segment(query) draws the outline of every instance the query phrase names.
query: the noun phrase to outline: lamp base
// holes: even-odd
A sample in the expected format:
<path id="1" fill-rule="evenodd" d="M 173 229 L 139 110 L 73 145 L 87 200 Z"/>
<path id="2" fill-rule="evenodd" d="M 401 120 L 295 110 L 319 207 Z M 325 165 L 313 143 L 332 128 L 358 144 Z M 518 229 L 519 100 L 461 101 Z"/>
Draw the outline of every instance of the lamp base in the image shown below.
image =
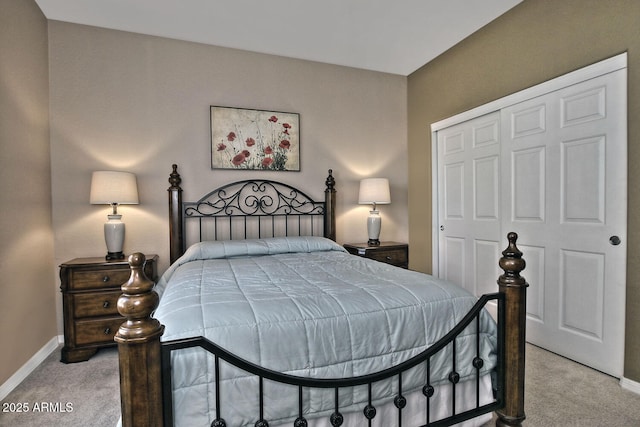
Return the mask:
<path id="1" fill-rule="evenodd" d="M 108 221 L 104 225 L 104 234 L 107 250 L 106 260 L 121 260 L 125 258 L 123 251 L 123 245 L 125 233 L 125 224 L 121 220 L 121 215 L 117 214 L 108 215 Z"/>
<path id="2" fill-rule="evenodd" d="M 120 260 L 125 258 L 125 256 L 123 252 L 121 251 L 119 252 L 108 252 L 105 258 L 107 261 L 112 260 Z"/>
<path id="3" fill-rule="evenodd" d="M 377 209 L 372 209 L 367 220 L 368 244 L 370 246 L 379 246 L 380 244 L 379 235 L 380 237 L 381 223 L 381 218 Z"/>

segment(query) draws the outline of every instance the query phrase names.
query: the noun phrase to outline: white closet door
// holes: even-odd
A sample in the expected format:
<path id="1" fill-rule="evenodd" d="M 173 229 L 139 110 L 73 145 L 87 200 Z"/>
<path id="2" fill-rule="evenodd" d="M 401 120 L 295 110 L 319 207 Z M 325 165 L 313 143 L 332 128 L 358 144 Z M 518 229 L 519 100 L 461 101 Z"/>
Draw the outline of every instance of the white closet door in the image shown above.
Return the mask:
<path id="1" fill-rule="evenodd" d="M 505 245 L 504 238 L 508 230 L 519 233 L 518 245 L 524 252 L 527 266 L 523 274 L 530 284 L 527 305 L 527 340 L 535 344 L 617 377 L 623 375 L 627 236 L 627 145 L 626 54 L 612 58 L 434 124 L 435 193 L 434 232 L 438 234 L 434 257 L 434 273 L 459 284 L 477 295 L 497 290 L 495 283 L 499 271 L 496 260 Z"/>
<path id="2" fill-rule="evenodd" d="M 527 268 L 524 274 L 530 284 L 527 306 L 527 341 L 617 377 L 623 374 L 625 294 L 626 274 L 627 150 L 626 121 L 626 68 L 503 109 L 501 116 L 503 140 L 501 158 L 504 177 L 502 190 L 503 206 L 503 231 L 512 230 L 519 234 L 519 246 L 525 254 Z"/>
<path id="3" fill-rule="evenodd" d="M 438 182 L 440 230 L 438 235 L 440 254 L 438 264 L 440 276 L 464 287 L 476 295 L 497 291 L 496 279 L 499 271 L 497 261 L 502 243 L 500 233 L 500 114 L 496 112 L 451 127 L 438 132 L 437 140 L 438 148 Z"/>

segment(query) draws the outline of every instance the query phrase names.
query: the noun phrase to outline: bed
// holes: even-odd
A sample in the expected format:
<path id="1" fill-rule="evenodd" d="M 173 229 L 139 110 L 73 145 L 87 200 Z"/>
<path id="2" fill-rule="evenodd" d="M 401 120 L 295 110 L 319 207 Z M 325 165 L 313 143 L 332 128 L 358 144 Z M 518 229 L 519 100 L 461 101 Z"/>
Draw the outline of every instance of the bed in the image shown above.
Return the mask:
<path id="1" fill-rule="evenodd" d="M 475 298 L 462 289 L 434 277 L 351 255 L 335 242 L 335 181 L 330 170 L 325 183 L 325 200 L 318 202 L 291 186 L 267 180 L 240 181 L 215 189 L 196 202 L 182 202 L 181 178 L 175 164 L 169 178 L 170 246 L 171 265 L 156 285 L 143 275 L 144 256 L 137 252 L 130 257 L 132 276 L 123 286 L 117 309 L 127 319 L 116 335 L 120 361 L 122 426 L 233 426 L 280 427 L 362 426 L 483 425 L 497 413 L 497 425 L 520 425 L 524 419 L 524 310 L 527 284 L 519 274 L 525 266 L 513 232 L 508 234 L 508 244 L 499 263 L 505 273 L 498 278 L 499 292 Z M 484 308 L 490 300 L 497 304 L 497 323 Z"/>

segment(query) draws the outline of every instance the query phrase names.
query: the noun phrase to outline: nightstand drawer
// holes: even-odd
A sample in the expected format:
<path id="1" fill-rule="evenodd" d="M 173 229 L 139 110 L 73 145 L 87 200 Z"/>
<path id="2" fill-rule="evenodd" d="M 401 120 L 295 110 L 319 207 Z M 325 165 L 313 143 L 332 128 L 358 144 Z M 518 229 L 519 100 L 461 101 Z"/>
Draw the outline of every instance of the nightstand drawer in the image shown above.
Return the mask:
<path id="1" fill-rule="evenodd" d="M 127 282 L 131 274 L 130 270 L 121 268 L 117 270 L 113 269 L 82 271 L 74 271 L 72 274 L 71 286 L 73 290 L 79 290 L 113 287 L 120 287 L 123 283 Z"/>
<path id="2" fill-rule="evenodd" d="M 405 250 L 393 249 L 395 250 L 385 250 L 371 251 L 367 253 L 367 257 L 375 260 L 396 266 L 402 266 L 407 264 L 408 260 L 407 251 Z"/>
<path id="3" fill-rule="evenodd" d="M 82 345 L 104 343 L 114 343 L 114 337 L 120 326 L 124 323 L 125 319 L 121 317 L 115 317 L 117 318 L 83 320 L 75 321 L 76 345 Z"/>
<path id="4" fill-rule="evenodd" d="M 119 289 L 118 291 L 86 293 L 82 294 L 78 293 L 73 295 L 74 305 L 74 316 L 78 318 L 87 317 L 107 316 L 112 315 L 118 315 L 117 306 L 118 299 L 122 293 Z"/>

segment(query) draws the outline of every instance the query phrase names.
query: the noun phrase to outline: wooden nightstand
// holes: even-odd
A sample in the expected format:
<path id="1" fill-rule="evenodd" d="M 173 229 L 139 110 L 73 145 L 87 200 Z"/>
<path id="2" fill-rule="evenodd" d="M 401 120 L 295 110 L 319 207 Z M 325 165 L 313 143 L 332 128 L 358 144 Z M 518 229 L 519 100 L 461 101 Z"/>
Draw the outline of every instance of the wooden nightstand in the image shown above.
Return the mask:
<path id="1" fill-rule="evenodd" d="M 115 345 L 114 336 L 123 321 L 117 310 L 117 301 L 122 292 L 120 286 L 130 278 L 130 268 L 127 260 L 107 261 L 102 257 L 96 258 L 76 258 L 60 265 L 61 288 L 63 300 L 64 336 L 65 344 L 61 352 L 61 362 L 68 363 L 85 361 L 95 354 L 99 348 Z M 146 255 L 145 275 L 156 282 L 158 255 Z"/>
<path id="2" fill-rule="evenodd" d="M 408 244 L 395 242 L 381 242 L 379 246 L 370 246 L 366 243 L 344 244 L 344 247 L 349 253 L 404 268 L 408 268 Z"/>

